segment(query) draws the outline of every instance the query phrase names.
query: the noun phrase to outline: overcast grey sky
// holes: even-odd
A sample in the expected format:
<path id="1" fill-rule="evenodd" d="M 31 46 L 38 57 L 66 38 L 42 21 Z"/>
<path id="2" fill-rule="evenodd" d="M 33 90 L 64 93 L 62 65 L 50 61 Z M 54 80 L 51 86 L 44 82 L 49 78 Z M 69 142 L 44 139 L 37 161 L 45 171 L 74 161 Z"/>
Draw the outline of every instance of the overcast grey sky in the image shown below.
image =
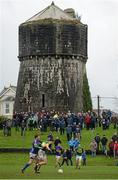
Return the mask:
<path id="1" fill-rule="evenodd" d="M 90 88 L 92 97 L 96 97 L 98 94 L 103 97 L 118 97 L 118 0 L 54 0 L 55 4 L 61 8 L 61 9 L 72 8 L 82 17 L 82 22 L 88 25 L 88 54 L 87 71 Z M 13 85 L 17 85 L 17 81 L 19 68 L 18 53 L 18 26 L 25 21 L 46 7 L 51 4 L 51 0 L 0 0 L 0 62 L 0 90 L 11 83 Z M 118 105 L 117 101 L 110 99 L 101 99 L 101 105 L 105 108 L 110 108 L 115 110 Z M 96 99 L 93 98 L 94 107 L 96 107 Z"/>

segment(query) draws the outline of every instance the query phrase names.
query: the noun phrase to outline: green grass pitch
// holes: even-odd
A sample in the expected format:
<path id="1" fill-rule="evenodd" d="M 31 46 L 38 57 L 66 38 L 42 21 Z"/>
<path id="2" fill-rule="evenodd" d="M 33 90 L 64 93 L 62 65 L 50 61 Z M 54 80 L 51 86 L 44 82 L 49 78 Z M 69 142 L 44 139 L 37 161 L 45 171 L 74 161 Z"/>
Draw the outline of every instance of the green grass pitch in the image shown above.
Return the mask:
<path id="1" fill-rule="evenodd" d="M 58 172 L 58 168 L 55 168 L 55 156 L 53 155 L 48 156 L 48 164 L 44 166 L 41 167 L 40 174 L 35 174 L 33 170 L 33 165 L 32 165 L 26 170 L 24 174 L 21 173 L 21 169 L 28 160 L 29 156 L 29 154 L 27 153 L 0 153 L 0 178 L 3 179 L 118 179 L 118 166 L 115 166 L 117 160 L 113 158 L 109 159 L 108 157 L 102 156 L 97 156 L 94 158 L 87 156 L 87 166 L 82 166 L 81 169 L 75 169 L 75 157 L 73 157 L 74 166 L 68 166 L 64 165 L 62 168 L 63 170 L 63 174 L 59 174 Z"/>
<path id="2" fill-rule="evenodd" d="M 47 165 L 42 167 L 41 169 L 41 173 L 36 175 L 33 170 L 33 165 L 26 170 L 25 174 L 21 174 L 21 169 L 29 159 L 29 154 L 27 153 L 0 153 L 0 179 L 118 179 L 118 166 L 116 166 L 118 159 L 114 159 L 114 158 L 109 159 L 108 157 L 98 155 L 94 158 L 93 158 L 89 155 L 87 155 L 87 166 L 82 166 L 80 170 L 75 169 L 75 157 L 73 157 L 74 166 L 69 166 L 68 168 L 65 164 L 63 167 L 63 174 L 59 174 L 58 172 L 58 168 L 55 168 L 55 159 L 54 155 L 52 155 L 48 156 L 48 163 Z M 39 133 L 39 131 L 27 131 L 25 137 L 21 137 L 20 132 L 16 132 L 14 128 L 12 128 L 12 135 L 9 137 L 5 137 L 3 136 L 3 132 L 4 131 L 0 130 L 0 148 L 31 148 L 32 141 L 36 133 Z M 85 149 L 89 149 L 89 145 L 92 139 L 95 137 L 96 133 L 100 133 L 101 138 L 104 133 L 109 140 L 110 140 L 112 136 L 116 131 L 113 127 L 112 125 L 109 130 L 103 131 L 102 128 L 98 128 L 94 131 L 89 130 L 88 132 L 85 128 L 82 132 L 82 137 L 81 144 Z M 66 148 L 68 147 L 66 137 L 66 135 L 61 136 L 59 132 L 54 132 L 54 137 L 55 137 L 59 136 L 62 141 L 62 145 L 65 149 Z M 48 129 L 48 132 L 40 134 L 40 136 L 42 140 L 46 140 L 49 133 Z"/>

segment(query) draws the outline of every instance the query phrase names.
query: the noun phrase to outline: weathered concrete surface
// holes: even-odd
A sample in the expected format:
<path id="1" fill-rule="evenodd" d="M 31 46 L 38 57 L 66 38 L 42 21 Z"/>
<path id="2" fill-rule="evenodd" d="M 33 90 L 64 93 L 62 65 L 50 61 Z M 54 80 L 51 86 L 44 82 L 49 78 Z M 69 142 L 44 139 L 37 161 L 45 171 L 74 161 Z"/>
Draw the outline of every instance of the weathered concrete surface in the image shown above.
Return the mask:
<path id="1" fill-rule="evenodd" d="M 65 110 L 66 110 L 70 109 L 74 111 L 75 110 L 82 109 L 83 100 L 82 99 L 82 89 L 83 75 L 85 67 L 85 63 L 84 62 L 77 59 L 68 58 L 70 59 L 59 57 L 58 58 L 52 57 L 47 57 L 43 58 L 39 57 L 40 58 L 33 58 L 29 60 L 29 59 L 21 62 L 19 74 L 18 86 L 16 100 L 17 108 L 17 112 L 20 108 L 21 111 L 25 111 L 27 110 L 27 106 L 23 98 L 24 98 L 28 101 L 28 96 L 31 96 L 31 102 L 30 106 L 33 111 L 36 111 L 44 107 L 48 109 Z M 43 102 L 43 95 L 45 99 L 44 101 L 46 102 Z"/>
<path id="2" fill-rule="evenodd" d="M 65 20 L 46 19 L 42 20 L 26 22 L 20 25 L 19 30 L 19 54 L 20 68 L 17 87 L 15 106 L 15 111 L 38 111 L 44 108 L 50 110 L 54 109 L 60 111 L 64 111 L 68 110 L 75 111 L 83 110 L 83 99 L 82 94 L 83 80 L 83 76 L 86 69 L 87 53 L 87 25 L 82 24 L 79 20 Z"/>
<path id="3" fill-rule="evenodd" d="M 29 56 L 38 55 L 36 56 L 43 55 L 53 55 L 57 54 L 62 55 L 79 55 L 84 57 L 87 58 L 87 26 L 80 23 L 81 22 L 73 21 L 68 21 L 52 20 L 48 19 L 50 20 L 42 20 L 37 22 L 33 22 L 30 24 L 22 24 L 19 28 L 19 57 L 21 61 L 24 56 Z"/>

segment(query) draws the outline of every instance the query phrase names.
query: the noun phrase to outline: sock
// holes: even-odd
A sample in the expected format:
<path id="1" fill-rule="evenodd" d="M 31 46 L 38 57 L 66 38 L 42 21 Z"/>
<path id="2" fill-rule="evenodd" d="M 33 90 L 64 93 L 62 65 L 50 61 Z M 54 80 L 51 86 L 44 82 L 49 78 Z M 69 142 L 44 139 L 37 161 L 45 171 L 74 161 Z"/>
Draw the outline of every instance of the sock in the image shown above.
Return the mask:
<path id="1" fill-rule="evenodd" d="M 61 167 L 61 164 L 58 162 L 59 167 Z"/>
<path id="2" fill-rule="evenodd" d="M 36 173 L 37 171 L 38 165 L 36 164 L 34 169 L 35 171 Z"/>
<path id="3" fill-rule="evenodd" d="M 37 169 L 39 171 L 41 167 L 41 165 L 39 165 Z"/>
<path id="4" fill-rule="evenodd" d="M 27 163 L 22 170 L 23 171 L 31 165 Z"/>

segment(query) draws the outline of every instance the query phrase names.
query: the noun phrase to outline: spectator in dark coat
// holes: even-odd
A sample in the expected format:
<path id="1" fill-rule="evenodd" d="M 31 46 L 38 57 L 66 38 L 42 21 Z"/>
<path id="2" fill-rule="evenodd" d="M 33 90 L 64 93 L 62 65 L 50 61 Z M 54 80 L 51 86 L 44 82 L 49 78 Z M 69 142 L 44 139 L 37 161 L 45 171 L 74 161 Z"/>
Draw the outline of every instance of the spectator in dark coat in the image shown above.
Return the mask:
<path id="1" fill-rule="evenodd" d="M 112 135 L 112 139 L 115 143 L 115 141 L 118 141 L 118 134 L 116 133 L 114 133 L 113 137 Z"/>
<path id="2" fill-rule="evenodd" d="M 25 120 L 23 119 L 21 123 L 21 136 L 25 136 L 26 126 Z"/>
<path id="3" fill-rule="evenodd" d="M 108 140 L 104 134 L 103 137 L 101 139 L 102 148 L 102 152 L 107 156 L 107 144 Z"/>
<path id="4" fill-rule="evenodd" d="M 11 136 L 11 130 L 12 122 L 9 118 L 6 122 L 7 134 L 7 136 Z"/>
<path id="5" fill-rule="evenodd" d="M 99 134 L 98 133 L 95 137 L 95 140 L 97 144 L 97 152 L 99 152 L 99 147 L 101 139 L 100 138 Z"/>
<path id="6" fill-rule="evenodd" d="M 67 156 L 68 164 L 69 166 L 69 160 L 72 167 L 73 163 L 72 158 L 72 154 L 73 154 L 71 149 L 67 149 L 66 154 L 67 152 Z"/>
<path id="7" fill-rule="evenodd" d="M 65 125 L 66 127 L 65 121 L 62 117 L 59 122 L 60 131 L 60 135 L 63 135 L 65 131 Z"/>
<path id="8" fill-rule="evenodd" d="M 91 118 L 91 128 L 92 130 L 95 129 L 96 123 L 96 115 L 95 117 L 94 113 L 92 113 Z"/>
<path id="9" fill-rule="evenodd" d="M 63 166 L 65 162 L 66 162 L 66 163 L 68 167 L 68 161 L 67 154 L 67 150 L 64 150 L 62 157 L 63 159 L 61 166 Z"/>
<path id="10" fill-rule="evenodd" d="M 72 137 L 72 128 L 69 124 L 66 129 L 67 141 L 69 141 Z"/>
<path id="11" fill-rule="evenodd" d="M 108 145 L 109 149 L 109 156 L 110 158 L 114 156 L 113 155 L 114 143 L 113 139 L 112 138 Z"/>

